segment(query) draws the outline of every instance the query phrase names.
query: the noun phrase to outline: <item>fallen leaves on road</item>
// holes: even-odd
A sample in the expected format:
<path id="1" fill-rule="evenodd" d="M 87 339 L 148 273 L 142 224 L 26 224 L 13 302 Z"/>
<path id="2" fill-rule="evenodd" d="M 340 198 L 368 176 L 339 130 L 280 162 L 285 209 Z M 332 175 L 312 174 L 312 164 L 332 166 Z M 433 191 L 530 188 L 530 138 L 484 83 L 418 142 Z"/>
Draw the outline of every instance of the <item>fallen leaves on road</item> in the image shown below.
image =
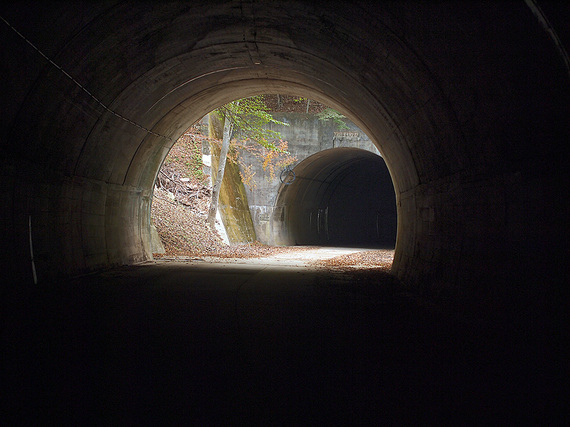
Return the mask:
<path id="1" fill-rule="evenodd" d="M 315 261 L 311 265 L 337 270 L 371 269 L 379 270 L 388 272 L 391 270 L 394 254 L 394 250 L 368 250 L 339 256 L 324 260 Z"/>

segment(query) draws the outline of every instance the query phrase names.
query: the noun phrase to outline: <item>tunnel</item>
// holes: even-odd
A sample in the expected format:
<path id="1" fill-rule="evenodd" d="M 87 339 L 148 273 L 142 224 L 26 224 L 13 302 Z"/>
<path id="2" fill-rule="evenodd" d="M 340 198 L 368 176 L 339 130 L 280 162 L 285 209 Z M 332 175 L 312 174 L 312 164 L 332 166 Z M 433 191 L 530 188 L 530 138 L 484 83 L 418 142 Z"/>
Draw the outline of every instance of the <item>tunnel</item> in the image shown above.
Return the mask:
<path id="1" fill-rule="evenodd" d="M 167 402 L 165 416 L 185 413 L 191 404 L 198 424 L 209 424 L 200 404 L 207 403 L 215 414 L 222 403 L 247 408 L 273 395 L 278 416 L 308 413 L 316 399 L 327 404 L 330 424 L 338 424 L 336 402 L 344 403 L 346 425 L 381 401 L 387 412 L 403 404 L 389 424 L 400 424 L 398 416 L 441 414 L 437 424 L 449 423 L 458 402 L 475 408 L 468 419 L 457 417 L 457 424 L 531 423 L 563 424 L 568 418 L 566 367 L 568 280 L 568 144 L 570 140 L 569 9 L 564 3 L 532 0 L 495 2 L 343 1 L 212 1 L 110 2 L 3 2 L 0 6 L 0 178 L 0 267 L 2 326 L 2 381 L 16 421 L 31 411 L 28 396 L 38 396 L 35 413 L 65 415 L 75 395 L 74 424 L 92 415 L 91 423 L 110 424 L 96 410 L 133 409 L 116 424 L 147 424 L 156 398 Z M 394 260 L 390 276 L 376 270 L 359 272 L 348 282 L 333 273 L 311 282 L 308 269 L 285 273 L 257 267 L 244 272 L 234 265 L 218 271 L 206 262 L 195 268 L 152 266 L 150 210 L 154 180 L 174 141 L 204 115 L 229 101 L 267 93 L 308 97 L 339 111 L 363 131 L 379 149 L 393 185 L 397 218 Z M 350 179 L 386 180 L 361 152 L 339 151 L 314 159 L 314 170 L 337 185 L 302 183 L 303 174 L 282 193 L 284 227 L 317 225 L 317 240 L 346 237 L 344 227 L 333 227 L 333 208 L 347 202 Z M 378 223 L 378 201 L 362 196 L 353 209 L 366 232 Z M 235 394 L 224 388 L 236 373 Z M 287 393 L 292 407 L 281 406 L 279 398 Z M 315 234 L 293 229 L 302 240 Z M 349 211 L 343 209 L 334 220 L 343 222 Z M 376 277 L 389 284 L 386 289 L 375 286 Z M 281 293 L 266 284 L 281 281 Z M 312 381 L 313 388 L 303 389 L 304 380 Z M 367 192 L 380 200 L 384 193 Z"/>
<path id="2" fill-rule="evenodd" d="M 381 157 L 371 152 L 355 148 L 334 148 L 319 152 L 300 162 L 285 179 L 278 192 L 272 222 L 272 228 L 278 243 L 288 245 L 320 245 L 329 246 L 393 248 L 395 244 L 397 223 L 395 195 L 389 172 Z"/>
<path id="3" fill-rule="evenodd" d="M 567 233 L 567 166 L 569 83 L 567 8 L 556 2 L 515 2 L 335 2 L 319 5 L 303 1 L 260 3 L 235 1 L 152 4 L 147 2 L 7 3 L 0 8 L 2 45 L 1 109 L 2 243 L 0 258 L 4 280 L 13 283 L 38 283 L 151 259 L 149 215 L 153 183 L 162 160 L 182 132 L 212 109 L 232 100 L 263 93 L 302 94 L 339 110 L 370 136 L 384 158 L 394 184 L 398 221 L 393 273 L 412 289 L 470 297 L 487 295 L 491 304 L 497 293 L 548 295 L 561 291 L 566 275 Z"/>

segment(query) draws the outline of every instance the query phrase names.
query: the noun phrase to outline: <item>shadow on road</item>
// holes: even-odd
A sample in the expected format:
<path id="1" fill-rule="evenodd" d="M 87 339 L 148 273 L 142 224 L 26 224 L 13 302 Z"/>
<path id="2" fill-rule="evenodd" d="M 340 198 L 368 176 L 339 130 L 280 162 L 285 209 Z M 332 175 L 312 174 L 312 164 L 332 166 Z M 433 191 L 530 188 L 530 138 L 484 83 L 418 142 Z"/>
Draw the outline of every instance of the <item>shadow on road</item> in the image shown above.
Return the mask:
<path id="1" fill-rule="evenodd" d="M 557 392 L 561 382 L 557 364 L 545 358 L 546 347 L 540 348 L 524 334 L 507 333 L 469 323 L 455 313 L 426 302 L 406 290 L 392 275 L 376 271 L 336 272 L 295 267 L 193 262 L 163 263 L 126 267 L 79 279 L 35 287 L 19 287 L 5 290 L 3 301 L 3 381 L 6 422 L 21 424 L 38 420 L 87 424 L 215 423 L 286 424 L 328 422 L 336 424 L 417 421 L 459 421 L 477 424 L 492 420 L 510 420 L 540 418 L 555 420 L 562 410 Z"/>

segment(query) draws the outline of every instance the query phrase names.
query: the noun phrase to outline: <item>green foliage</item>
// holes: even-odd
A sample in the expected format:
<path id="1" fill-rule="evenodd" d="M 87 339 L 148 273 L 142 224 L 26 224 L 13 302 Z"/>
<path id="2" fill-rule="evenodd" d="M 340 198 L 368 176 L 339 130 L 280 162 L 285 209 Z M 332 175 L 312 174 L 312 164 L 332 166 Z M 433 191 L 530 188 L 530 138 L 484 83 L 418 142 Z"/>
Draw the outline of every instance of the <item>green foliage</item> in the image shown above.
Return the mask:
<path id="1" fill-rule="evenodd" d="M 318 119 L 322 121 L 331 121 L 335 123 L 338 130 L 349 129 L 349 128 L 344 121 L 345 116 L 335 110 L 331 108 L 327 108 L 321 112 L 317 114 Z"/>
<path id="2" fill-rule="evenodd" d="M 230 137 L 230 144 L 227 156 L 230 162 L 240 165 L 240 173 L 243 183 L 252 189 L 256 187 L 252 165 L 245 165 L 239 153 L 245 150 L 261 162 L 264 170 L 269 172 L 270 179 L 274 179 L 276 169 L 293 163 L 297 160 L 287 151 L 288 143 L 280 139 L 280 133 L 268 128 L 268 124 L 288 126 L 290 125 L 273 118 L 263 96 L 255 96 L 234 101 L 219 108 L 214 112 L 218 120 L 210 121 L 211 126 L 215 123 L 220 129 L 212 134 L 220 134 L 225 120 L 229 120 L 236 134 L 235 138 Z M 218 137 L 211 138 L 211 143 L 216 144 L 221 150 L 221 142 Z"/>
<path id="3" fill-rule="evenodd" d="M 200 182 L 205 178 L 205 176 L 203 170 L 203 165 L 202 156 L 200 152 L 198 155 L 193 155 L 192 158 L 192 162 L 188 162 L 186 163 L 192 176 Z"/>
<path id="4" fill-rule="evenodd" d="M 252 140 L 268 149 L 276 151 L 280 151 L 279 147 L 272 141 L 280 137 L 279 132 L 264 128 L 264 126 L 271 123 L 279 125 L 288 126 L 288 124 L 274 119 L 264 101 L 262 96 L 253 96 L 255 97 L 246 98 L 231 102 L 217 109 L 216 112 L 220 117 L 226 120 L 230 120 L 234 129 L 238 131 L 241 140 Z"/>

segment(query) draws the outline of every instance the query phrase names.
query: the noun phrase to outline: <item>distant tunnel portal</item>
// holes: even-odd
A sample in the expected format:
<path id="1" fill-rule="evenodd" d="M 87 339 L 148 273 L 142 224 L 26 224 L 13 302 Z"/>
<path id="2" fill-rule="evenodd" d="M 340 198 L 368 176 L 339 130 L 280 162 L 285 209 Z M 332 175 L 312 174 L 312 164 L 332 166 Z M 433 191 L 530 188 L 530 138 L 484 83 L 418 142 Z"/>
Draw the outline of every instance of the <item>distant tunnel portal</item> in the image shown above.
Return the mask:
<path id="1" fill-rule="evenodd" d="M 336 148 L 320 152 L 306 159 L 294 168 L 293 172 L 283 184 L 277 198 L 273 219 L 273 228 L 277 244 L 300 245 L 319 245 L 369 247 L 394 247 L 396 238 L 397 218 L 394 188 L 387 168 L 382 158 L 368 151 L 352 148 Z"/>

